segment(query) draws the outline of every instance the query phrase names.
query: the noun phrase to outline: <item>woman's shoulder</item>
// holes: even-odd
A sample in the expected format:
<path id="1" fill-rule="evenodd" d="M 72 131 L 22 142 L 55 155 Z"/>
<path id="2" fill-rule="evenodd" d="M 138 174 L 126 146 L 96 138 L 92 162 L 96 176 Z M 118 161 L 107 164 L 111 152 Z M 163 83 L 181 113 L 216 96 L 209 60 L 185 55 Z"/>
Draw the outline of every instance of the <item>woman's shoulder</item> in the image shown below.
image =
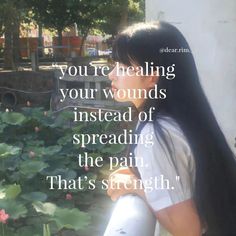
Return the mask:
<path id="1" fill-rule="evenodd" d="M 154 136 L 153 139 L 156 146 L 161 145 L 162 147 L 166 147 L 166 143 L 169 143 L 171 148 L 175 151 L 180 153 L 184 153 L 188 156 L 192 156 L 192 153 L 190 145 L 182 129 L 178 123 L 173 117 L 165 115 L 158 115 L 155 120 L 151 122 L 146 122 L 141 129 L 141 133 L 142 135 L 151 134 Z M 165 139 L 167 142 L 163 141 Z"/>
<path id="2" fill-rule="evenodd" d="M 140 121 L 139 124 L 143 126 L 141 130 L 142 130 L 142 133 L 147 133 L 155 131 L 155 133 L 158 133 L 159 129 L 161 128 L 165 134 L 171 134 L 173 133 L 180 136 L 184 136 L 184 135 L 183 131 L 178 123 L 173 117 L 165 115 L 158 115 L 153 121 L 145 122 L 142 124 Z"/>
<path id="3" fill-rule="evenodd" d="M 184 133 L 176 120 L 169 116 L 159 116 L 152 122 L 143 123 L 141 134 L 153 133 L 153 145 L 146 147 L 142 144 L 137 146 L 136 155 L 144 161 L 147 167 L 138 166 L 138 169 L 143 180 L 150 178 L 148 177 L 162 176 L 169 181 L 173 189 L 163 189 L 163 191 L 154 191 L 146 194 L 148 201 L 155 211 L 157 211 L 168 206 L 170 206 L 191 198 L 193 194 L 193 188 L 195 180 L 195 162 L 189 143 L 185 137 Z"/>

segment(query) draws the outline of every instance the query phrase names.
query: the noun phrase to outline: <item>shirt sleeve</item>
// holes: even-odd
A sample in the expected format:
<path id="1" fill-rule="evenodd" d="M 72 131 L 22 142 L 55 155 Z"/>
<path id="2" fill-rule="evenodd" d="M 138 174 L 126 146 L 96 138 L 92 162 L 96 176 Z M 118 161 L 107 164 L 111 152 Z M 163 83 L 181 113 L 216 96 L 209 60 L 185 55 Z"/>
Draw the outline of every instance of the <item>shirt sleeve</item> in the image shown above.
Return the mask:
<path id="1" fill-rule="evenodd" d="M 134 151 L 136 162 L 136 167 L 138 168 L 142 181 L 147 201 L 153 210 L 156 211 L 186 200 L 192 198 L 193 192 L 193 187 L 195 179 L 195 162 L 189 145 L 180 127 L 171 119 L 167 119 L 159 121 L 163 131 L 163 133 L 170 147 L 172 155 L 171 156 L 166 145 L 166 144 L 158 133 L 155 135 L 153 123 L 150 122 L 145 125 L 141 132 L 142 140 L 149 140 L 148 138 L 152 137 L 152 145 L 148 142 L 139 143 L 136 147 Z"/>

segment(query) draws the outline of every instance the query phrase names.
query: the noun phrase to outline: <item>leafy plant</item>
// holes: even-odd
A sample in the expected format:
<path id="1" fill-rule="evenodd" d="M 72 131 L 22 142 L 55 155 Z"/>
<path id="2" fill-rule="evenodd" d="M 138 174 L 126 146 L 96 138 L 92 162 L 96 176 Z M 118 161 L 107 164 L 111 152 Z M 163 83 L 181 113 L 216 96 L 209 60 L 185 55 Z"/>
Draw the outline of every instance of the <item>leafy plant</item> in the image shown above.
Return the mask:
<path id="1" fill-rule="evenodd" d="M 55 116 L 52 112 L 43 110 L 43 108 L 33 108 L 27 107 L 22 109 L 22 113 L 14 112 L 0 112 L 0 210 L 4 209 L 9 216 L 5 230 L 5 235 L 12 236 L 60 235 L 62 231 L 67 229 L 77 231 L 84 230 L 91 225 L 93 215 L 89 209 L 94 205 L 96 197 L 104 194 L 98 187 L 91 191 L 85 179 L 90 179 L 97 180 L 101 170 L 95 167 L 90 168 L 78 166 L 77 154 L 82 154 L 86 151 L 93 158 L 110 153 L 117 153 L 123 150 L 122 146 L 111 145 L 103 147 L 101 144 L 89 145 L 85 148 L 72 144 L 72 136 L 74 132 L 86 133 L 90 133 L 108 132 L 109 127 L 107 124 L 99 122 L 92 125 L 85 123 L 74 126 L 69 112 L 65 112 Z M 46 176 L 60 176 L 61 178 L 71 182 L 81 180 L 81 188 L 61 188 L 58 180 L 54 182 L 54 189 L 50 189 L 51 185 Z"/>

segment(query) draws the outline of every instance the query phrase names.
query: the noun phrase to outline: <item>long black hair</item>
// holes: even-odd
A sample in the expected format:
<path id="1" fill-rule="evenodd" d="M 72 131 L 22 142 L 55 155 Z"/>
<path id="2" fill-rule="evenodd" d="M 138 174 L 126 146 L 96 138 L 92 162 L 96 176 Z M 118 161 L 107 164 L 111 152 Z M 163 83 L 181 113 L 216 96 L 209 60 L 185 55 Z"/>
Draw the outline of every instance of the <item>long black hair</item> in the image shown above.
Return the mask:
<path id="1" fill-rule="evenodd" d="M 162 129 L 158 121 L 158 115 L 163 114 L 171 117 L 178 123 L 187 139 L 194 155 L 196 166 L 196 174 L 194 198 L 200 218 L 207 224 L 208 229 L 206 235 L 236 235 L 236 163 L 234 155 L 227 142 L 216 120 L 211 108 L 200 84 L 199 78 L 193 56 L 191 52 L 188 44 L 184 37 L 177 28 L 170 24 L 165 22 L 159 22 L 155 23 L 140 23 L 129 27 L 118 35 L 115 40 L 113 46 L 113 59 L 126 65 L 130 65 L 134 62 L 139 65 L 144 67 L 146 62 L 155 66 L 162 66 L 166 68 L 174 64 L 175 66 L 175 79 L 169 80 L 164 76 L 160 75 L 157 84 L 159 89 L 167 89 L 167 99 L 148 100 L 144 106 L 146 110 L 151 106 L 155 107 L 156 116 L 155 123 L 155 127 L 161 132 Z M 172 52 L 175 48 L 179 52 Z"/>

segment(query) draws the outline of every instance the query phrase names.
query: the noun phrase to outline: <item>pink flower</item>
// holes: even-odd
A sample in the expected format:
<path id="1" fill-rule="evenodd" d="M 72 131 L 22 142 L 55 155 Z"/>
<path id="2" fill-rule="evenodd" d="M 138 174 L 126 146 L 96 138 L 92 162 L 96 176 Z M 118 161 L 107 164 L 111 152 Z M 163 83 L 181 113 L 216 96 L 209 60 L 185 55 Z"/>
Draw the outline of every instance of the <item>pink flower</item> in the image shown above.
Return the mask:
<path id="1" fill-rule="evenodd" d="M 3 209 L 1 210 L 0 211 L 0 222 L 4 223 L 5 225 L 6 223 L 6 221 L 9 217 L 8 213 L 7 215 L 4 209 Z"/>
<path id="2" fill-rule="evenodd" d="M 39 127 L 35 127 L 34 129 L 36 133 L 40 131 L 40 128 Z"/>
<path id="3" fill-rule="evenodd" d="M 89 166 L 85 165 L 84 167 L 85 171 L 89 171 L 90 167 L 89 169 Z"/>
<path id="4" fill-rule="evenodd" d="M 72 196 L 69 192 L 67 195 L 66 193 L 66 200 L 72 200 Z"/>

